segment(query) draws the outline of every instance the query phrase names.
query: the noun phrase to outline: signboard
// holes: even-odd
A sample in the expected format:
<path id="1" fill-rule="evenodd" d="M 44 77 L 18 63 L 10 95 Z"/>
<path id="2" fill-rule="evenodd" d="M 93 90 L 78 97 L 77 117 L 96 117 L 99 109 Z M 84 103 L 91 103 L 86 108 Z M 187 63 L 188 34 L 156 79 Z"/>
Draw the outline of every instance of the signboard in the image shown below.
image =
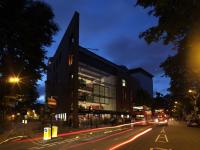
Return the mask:
<path id="1" fill-rule="evenodd" d="M 48 106 L 53 108 L 57 106 L 57 102 L 55 98 L 51 97 L 49 98 L 48 98 L 47 102 Z"/>
<path id="2" fill-rule="evenodd" d="M 90 105 L 89 107 L 88 105 L 88 109 L 93 110 L 103 110 L 103 106 L 101 105 Z"/>

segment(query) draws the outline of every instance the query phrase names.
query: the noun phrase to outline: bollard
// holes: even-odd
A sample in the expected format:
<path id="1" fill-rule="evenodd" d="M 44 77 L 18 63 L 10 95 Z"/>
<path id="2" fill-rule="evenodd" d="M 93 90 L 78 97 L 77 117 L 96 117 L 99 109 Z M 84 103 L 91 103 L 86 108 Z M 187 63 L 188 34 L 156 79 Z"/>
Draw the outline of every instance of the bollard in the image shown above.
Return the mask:
<path id="1" fill-rule="evenodd" d="M 45 127 L 44 130 L 43 140 L 50 140 L 51 138 L 51 128 L 49 127 Z"/>
<path id="2" fill-rule="evenodd" d="M 58 133 L 58 127 L 56 126 L 52 126 L 52 136 L 53 138 L 59 136 L 57 135 Z"/>

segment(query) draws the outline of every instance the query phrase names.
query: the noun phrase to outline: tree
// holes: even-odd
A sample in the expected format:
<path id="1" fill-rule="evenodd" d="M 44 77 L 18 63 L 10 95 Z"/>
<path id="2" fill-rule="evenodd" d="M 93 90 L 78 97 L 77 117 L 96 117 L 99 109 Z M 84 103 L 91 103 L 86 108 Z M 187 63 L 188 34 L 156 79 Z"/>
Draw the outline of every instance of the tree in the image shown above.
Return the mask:
<path id="1" fill-rule="evenodd" d="M 51 8 L 46 3 L 38 1 L 32 0 L 0 0 L 0 64 L 0 68 L 1 78 L 0 76 L 1 87 L 0 100 L 2 100 L 5 95 L 10 94 L 23 94 L 27 105 L 33 102 L 37 99 L 38 95 L 37 90 L 37 81 L 42 78 L 42 73 L 44 73 L 46 68 L 45 62 L 46 56 L 46 52 L 45 47 L 50 46 L 53 41 L 52 36 L 57 32 L 58 28 L 54 21 L 53 22 L 54 15 Z M 8 85 L 6 81 L 8 77 L 15 74 L 21 78 L 20 84 L 16 85 Z"/>
<path id="2" fill-rule="evenodd" d="M 200 67 L 199 69 L 200 63 L 199 59 L 200 53 L 200 42 L 198 36 L 200 32 L 200 1 L 194 0 L 158 0 L 160 1 L 154 0 L 137 0 L 137 5 L 149 10 L 149 14 L 157 18 L 158 20 L 158 24 L 148 29 L 140 34 L 140 37 L 145 39 L 147 43 L 151 44 L 153 42 L 157 42 L 161 41 L 165 44 L 171 44 L 175 47 L 173 49 L 177 51 L 176 55 L 168 57 L 161 65 L 165 72 L 165 75 L 171 77 L 171 85 L 170 90 L 174 97 L 186 97 L 188 89 L 194 87 L 197 89 L 200 89 L 200 79 L 199 81 Z"/>
<path id="3" fill-rule="evenodd" d="M 156 92 L 156 96 L 153 100 L 152 108 L 153 110 L 158 109 L 165 109 L 166 110 L 170 109 L 170 95 L 165 95 L 165 96 L 158 92 Z"/>

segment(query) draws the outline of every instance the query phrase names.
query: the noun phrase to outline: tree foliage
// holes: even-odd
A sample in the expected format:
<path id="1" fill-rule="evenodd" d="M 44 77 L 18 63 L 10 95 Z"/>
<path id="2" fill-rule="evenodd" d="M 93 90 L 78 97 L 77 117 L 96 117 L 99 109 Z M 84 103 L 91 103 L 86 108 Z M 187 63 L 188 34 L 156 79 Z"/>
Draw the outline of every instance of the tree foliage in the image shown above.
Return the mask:
<path id="1" fill-rule="evenodd" d="M 156 17 L 158 21 L 157 25 L 151 27 L 145 31 L 140 34 L 140 37 L 145 39 L 149 43 L 162 41 L 164 45 L 165 44 L 172 44 L 177 52 L 177 54 L 173 56 L 168 57 L 161 65 L 165 72 L 165 74 L 171 78 L 171 86 L 169 90 L 171 91 L 173 95 L 178 96 L 182 96 L 186 95 L 189 88 L 195 87 L 196 89 L 200 89 L 200 83 L 199 76 L 200 72 L 199 67 L 199 60 L 200 52 L 199 48 L 194 48 L 194 45 L 197 45 L 198 42 L 200 42 L 197 38 L 200 32 L 200 1 L 194 0 L 137 0 L 137 5 L 149 10 L 149 15 Z M 199 55 L 196 58 L 197 61 L 193 61 L 193 57 Z M 198 64 L 196 68 L 193 67 L 198 60 Z M 193 64 L 189 63 L 192 62 Z"/>
<path id="2" fill-rule="evenodd" d="M 49 46 L 53 41 L 52 37 L 58 30 L 57 26 L 53 20 L 54 16 L 51 8 L 46 3 L 38 1 L 32 0 L 0 0 L 0 58 L 0 71 L 2 75 L 1 80 L 1 90 L 2 92 L 4 88 L 4 92 L 5 93 L 1 92 L 1 99 L 5 94 L 11 93 L 8 89 L 12 90 L 12 87 L 5 82 L 8 77 L 15 74 L 17 76 L 21 77 L 21 81 L 17 89 L 17 85 L 13 89 L 18 93 L 24 94 L 28 100 L 32 101 L 36 99 L 38 95 L 36 87 L 37 87 L 37 81 L 42 78 L 42 74 L 46 68 L 45 62 L 46 56 L 46 52 L 45 47 Z"/>
<path id="3" fill-rule="evenodd" d="M 148 8 L 149 10 L 149 15 L 151 15 L 157 18 L 158 18 L 158 24 L 155 26 L 151 27 L 147 30 L 139 35 L 144 38 L 148 43 L 155 42 L 162 40 L 165 44 L 173 43 L 175 46 L 179 46 L 181 42 L 187 38 L 192 32 L 194 28 L 198 27 L 198 26 L 200 22 L 200 1 L 194 0 L 138 0 L 137 5 L 141 6 L 144 8 Z"/>

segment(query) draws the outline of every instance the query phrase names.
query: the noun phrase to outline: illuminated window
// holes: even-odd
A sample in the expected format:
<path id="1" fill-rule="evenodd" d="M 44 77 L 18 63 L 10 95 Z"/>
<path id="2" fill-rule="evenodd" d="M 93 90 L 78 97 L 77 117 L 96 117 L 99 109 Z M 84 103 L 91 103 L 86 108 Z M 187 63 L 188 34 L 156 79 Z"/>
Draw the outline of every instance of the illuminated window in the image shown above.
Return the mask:
<path id="1" fill-rule="evenodd" d="M 71 39 L 72 44 L 73 43 L 75 42 L 75 41 L 73 37 Z"/>
<path id="2" fill-rule="evenodd" d="M 68 55 L 68 65 L 71 66 L 73 62 L 73 55 Z"/>
<path id="3" fill-rule="evenodd" d="M 126 82 L 123 78 L 122 80 L 122 86 L 125 87 L 126 86 Z"/>

